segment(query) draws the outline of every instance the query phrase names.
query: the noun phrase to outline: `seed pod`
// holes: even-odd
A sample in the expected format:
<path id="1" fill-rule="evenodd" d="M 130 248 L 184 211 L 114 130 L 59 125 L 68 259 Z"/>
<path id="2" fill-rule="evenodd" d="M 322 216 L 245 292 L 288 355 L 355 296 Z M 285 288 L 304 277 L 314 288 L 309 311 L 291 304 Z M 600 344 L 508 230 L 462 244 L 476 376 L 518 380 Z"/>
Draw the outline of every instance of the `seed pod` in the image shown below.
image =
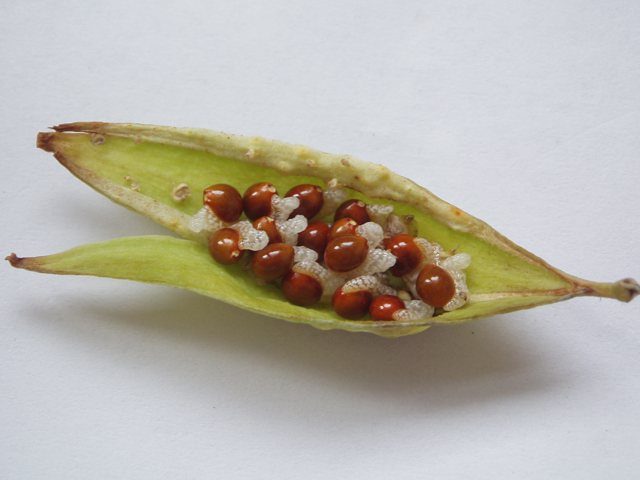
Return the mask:
<path id="1" fill-rule="evenodd" d="M 13 266 L 42 272 L 95 275 L 144 281 L 190 289 L 254 311 L 296 322 L 304 322 L 322 328 L 339 328 L 354 331 L 366 331 L 386 336 L 397 336 L 419 332 L 433 324 L 451 324 L 581 296 L 597 296 L 629 301 L 640 292 L 639 284 L 630 278 L 614 283 L 599 283 L 583 280 L 562 272 L 510 241 L 483 222 L 450 205 L 423 188 L 381 166 L 370 164 L 348 156 L 326 154 L 307 147 L 247 136 L 237 136 L 195 129 L 183 129 L 130 124 L 74 123 L 55 127 L 56 132 L 39 134 L 37 146 L 49 152 L 76 176 L 114 201 L 159 223 L 186 240 L 155 236 L 124 238 L 80 247 L 55 255 L 31 258 L 7 257 Z M 466 271 L 469 295 L 465 306 L 432 317 L 408 321 L 382 322 L 338 320 L 330 305 L 321 303 L 311 308 L 299 307 L 264 293 L 248 276 L 240 277 L 239 269 L 230 267 L 221 268 L 211 261 L 207 248 L 209 232 L 189 229 L 190 218 L 203 206 L 193 200 L 177 203 L 171 197 L 172 185 L 184 183 L 195 193 L 214 183 L 224 183 L 244 188 L 254 181 L 269 182 L 284 192 L 301 183 L 310 183 L 309 177 L 343 186 L 369 204 L 381 199 L 392 205 L 397 214 L 412 216 L 419 234 L 442 245 L 445 253 L 457 249 L 472 256 L 472 264 Z M 140 189 L 135 191 L 123 176 L 134 170 Z M 97 145 L 91 142 L 91 134 L 105 139 Z"/>

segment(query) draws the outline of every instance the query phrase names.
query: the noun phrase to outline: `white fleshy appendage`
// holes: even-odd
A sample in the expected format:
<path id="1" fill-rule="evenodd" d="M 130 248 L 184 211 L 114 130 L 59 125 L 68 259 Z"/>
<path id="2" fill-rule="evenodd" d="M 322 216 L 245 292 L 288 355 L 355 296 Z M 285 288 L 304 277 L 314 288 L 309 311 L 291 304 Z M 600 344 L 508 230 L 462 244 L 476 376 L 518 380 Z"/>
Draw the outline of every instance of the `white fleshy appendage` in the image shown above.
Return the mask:
<path id="1" fill-rule="evenodd" d="M 282 222 L 276 220 L 276 226 L 283 239 L 283 243 L 290 245 L 296 245 L 298 240 L 298 234 L 307 228 L 307 219 L 302 215 L 297 215 L 293 218 Z"/>
<path id="2" fill-rule="evenodd" d="M 332 272 L 337 276 L 347 279 L 350 279 L 365 275 L 372 275 L 377 273 L 384 272 L 394 265 L 397 259 L 394 255 L 387 251 L 382 249 L 369 249 L 367 256 L 364 262 L 359 266 L 347 272 Z"/>
<path id="3" fill-rule="evenodd" d="M 252 224 L 252 223 L 247 220 L 243 220 L 229 227 L 239 232 L 239 240 L 238 244 L 241 249 L 246 250 L 257 251 L 261 250 L 267 246 L 269 241 L 267 233 L 263 231 L 255 229 Z"/>
<path id="4" fill-rule="evenodd" d="M 365 290 L 370 292 L 375 297 L 382 295 L 397 295 L 397 290 L 380 280 L 380 278 L 376 275 L 365 275 L 347 281 L 342 288 L 343 293 L 348 293 Z"/>
<path id="5" fill-rule="evenodd" d="M 341 187 L 335 188 L 330 187 L 323 190 L 323 205 L 320 212 L 313 219 L 318 220 L 326 217 L 326 216 L 334 214 L 338 207 L 347 199 L 348 193 L 346 189 Z"/>
<path id="6" fill-rule="evenodd" d="M 368 222 L 361 225 L 356 226 L 356 234 L 363 237 L 367 240 L 369 248 L 373 249 L 379 246 L 384 238 L 384 233 L 382 227 L 376 223 L 372 222 Z"/>
<path id="7" fill-rule="evenodd" d="M 300 199 L 297 197 L 289 197 L 281 198 L 279 195 L 275 194 L 271 197 L 271 201 L 273 213 L 272 218 L 277 222 L 286 222 L 290 215 L 295 209 L 299 207 L 300 203 Z"/>
<path id="8" fill-rule="evenodd" d="M 337 289 L 343 285 L 345 281 L 343 278 L 337 277 L 334 273 L 318 264 L 317 262 L 300 262 L 293 265 L 292 270 L 298 273 L 306 274 L 316 279 L 321 285 L 323 289 L 323 296 L 333 295 Z"/>
<path id="9" fill-rule="evenodd" d="M 432 317 L 435 311 L 434 307 L 427 304 L 420 300 L 412 300 L 405 303 L 405 309 L 397 310 L 392 316 L 394 320 L 401 321 L 414 321 L 427 319 Z"/>
<path id="10" fill-rule="evenodd" d="M 193 215 L 189 223 L 189 229 L 194 232 L 198 233 L 204 230 L 208 232 L 212 233 L 222 228 L 224 228 L 228 225 L 215 216 L 209 207 L 203 206 L 200 210 Z"/>
<path id="11" fill-rule="evenodd" d="M 392 205 L 378 204 L 367 204 L 366 209 L 372 221 L 380 225 L 381 226 L 385 225 L 388 215 L 392 213 L 394 208 Z"/>
<path id="12" fill-rule="evenodd" d="M 293 246 L 294 252 L 294 263 L 301 262 L 316 262 L 318 258 L 318 253 L 311 249 L 307 247 L 301 246 Z"/>
<path id="13" fill-rule="evenodd" d="M 451 311 L 459 308 L 466 303 L 469 297 L 469 292 L 466 283 L 466 275 L 463 270 L 470 266 L 471 260 L 471 256 L 466 253 L 459 253 L 442 261 L 441 265 L 452 277 L 455 284 L 456 292 L 453 298 L 444 308 L 445 311 Z"/>

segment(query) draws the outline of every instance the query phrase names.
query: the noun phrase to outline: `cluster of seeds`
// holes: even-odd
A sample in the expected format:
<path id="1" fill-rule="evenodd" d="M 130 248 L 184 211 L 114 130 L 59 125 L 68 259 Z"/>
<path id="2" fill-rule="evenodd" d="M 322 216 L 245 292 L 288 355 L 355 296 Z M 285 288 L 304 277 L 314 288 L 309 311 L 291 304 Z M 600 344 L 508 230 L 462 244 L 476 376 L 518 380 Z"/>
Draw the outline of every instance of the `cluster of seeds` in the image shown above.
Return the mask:
<path id="1" fill-rule="evenodd" d="M 331 181 L 327 190 L 315 185 L 297 185 L 281 198 L 273 184 L 263 182 L 250 186 L 242 196 L 233 186 L 222 184 L 213 185 L 203 192 L 203 208 L 192 217 L 189 228 L 195 232 L 206 231 L 210 233 L 208 247 L 213 260 L 225 265 L 241 262 L 251 271 L 256 281 L 263 284 L 278 283 L 287 301 L 296 305 L 308 307 L 329 298 L 336 313 L 345 319 L 358 320 L 369 314 L 371 320 L 380 321 L 418 320 L 428 318 L 440 311 L 450 311 L 462 306 L 469 297 L 464 270 L 470 265 L 470 257 L 466 252 L 448 256 L 439 244 L 418 237 L 411 222 L 392 213 L 393 206 L 366 204 L 360 200 L 347 200 L 348 191 Z M 320 220 L 331 215 L 335 216 L 333 225 Z M 244 212 L 248 220 L 239 220 Z M 392 277 L 402 280 L 391 282 Z"/>

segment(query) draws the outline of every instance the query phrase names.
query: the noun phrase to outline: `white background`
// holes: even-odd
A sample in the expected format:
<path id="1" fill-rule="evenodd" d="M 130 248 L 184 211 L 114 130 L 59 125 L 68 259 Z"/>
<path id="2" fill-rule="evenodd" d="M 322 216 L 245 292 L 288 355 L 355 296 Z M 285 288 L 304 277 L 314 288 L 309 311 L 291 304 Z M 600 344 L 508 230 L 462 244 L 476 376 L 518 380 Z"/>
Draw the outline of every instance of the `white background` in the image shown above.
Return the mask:
<path id="1" fill-rule="evenodd" d="M 167 233 L 160 227 L 106 200 L 72 176 L 47 153 L 35 149 L 36 133 L 58 123 L 96 120 L 200 127 L 279 139 L 384 164 L 479 218 L 559 268 L 590 280 L 611 281 L 640 274 L 638 185 L 640 177 L 640 3 L 635 1 L 348 1 L 296 2 L 202 1 L 2 2 L 0 9 L 1 254 L 27 256 L 53 253 L 84 243 L 124 236 Z M 421 334 L 393 340 L 339 331 L 326 332 L 249 313 L 189 292 L 108 279 L 48 276 L 14 269 L 6 262 L 0 270 L 0 479 L 364 478 L 369 479 L 494 478 L 631 479 L 640 472 L 640 300 L 630 304 L 587 298 L 450 327 L 434 327 Z"/>

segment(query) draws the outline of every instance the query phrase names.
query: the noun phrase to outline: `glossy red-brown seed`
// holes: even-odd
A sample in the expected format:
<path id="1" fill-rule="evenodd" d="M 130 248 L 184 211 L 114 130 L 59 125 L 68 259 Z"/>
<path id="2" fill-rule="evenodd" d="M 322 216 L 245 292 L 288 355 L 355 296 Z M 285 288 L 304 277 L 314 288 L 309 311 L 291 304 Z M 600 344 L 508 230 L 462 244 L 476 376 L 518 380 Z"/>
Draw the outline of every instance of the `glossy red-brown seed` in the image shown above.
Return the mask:
<path id="1" fill-rule="evenodd" d="M 210 254 L 217 262 L 226 265 L 233 264 L 239 261 L 244 253 L 244 250 L 240 249 L 239 244 L 239 233 L 235 230 L 228 227 L 215 231 L 209 239 L 208 246 Z"/>
<path id="2" fill-rule="evenodd" d="M 422 258 L 422 253 L 418 247 L 414 242 L 414 237 L 407 234 L 399 234 L 390 238 L 384 244 L 385 249 L 397 257 L 396 263 L 390 268 L 391 275 L 398 277 L 405 275 L 417 268 Z"/>
<path id="3" fill-rule="evenodd" d="M 365 261 L 368 251 L 368 241 L 363 237 L 352 235 L 347 235 L 336 238 L 329 243 L 325 251 L 325 263 L 329 269 L 338 272 L 346 272 L 359 266 Z"/>
<path id="4" fill-rule="evenodd" d="M 447 305 L 453 298 L 456 292 L 455 282 L 449 273 L 437 265 L 429 264 L 423 268 L 418 276 L 416 283 L 416 290 L 420 298 L 426 303 L 434 307 L 441 308 Z"/>
<path id="5" fill-rule="evenodd" d="M 322 188 L 316 185 L 308 184 L 303 184 L 292 188 L 287 192 L 286 197 L 297 197 L 300 201 L 300 206 L 292 212 L 289 218 L 293 218 L 297 215 L 302 215 L 309 219 L 310 219 L 317 215 L 323 206 L 324 200 L 322 193 Z"/>
<path id="6" fill-rule="evenodd" d="M 370 221 L 370 217 L 366 209 L 366 204 L 360 200 L 352 199 L 346 201 L 340 205 L 336 211 L 334 218 L 334 223 L 343 218 L 351 218 L 358 223 L 359 226 Z"/>
<path id="7" fill-rule="evenodd" d="M 273 281 L 284 276 L 290 271 L 294 261 L 294 250 L 292 246 L 282 243 L 277 243 L 268 246 L 261 250 L 255 253 L 252 259 L 252 270 L 256 277 L 265 281 Z"/>
<path id="8" fill-rule="evenodd" d="M 270 183 L 266 182 L 262 182 L 253 185 L 246 190 L 243 197 L 243 204 L 244 212 L 251 221 L 254 221 L 264 216 L 272 216 L 272 206 L 271 202 L 273 195 L 277 194 L 277 189 Z"/>
<path id="9" fill-rule="evenodd" d="M 332 305 L 337 314 L 344 318 L 352 320 L 357 320 L 363 317 L 368 313 L 373 297 L 370 291 L 364 290 L 345 293 L 341 286 L 334 294 L 332 298 Z"/>
<path id="10" fill-rule="evenodd" d="M 338 237 L 348 235 L 356 235 L 356 228 L 358 227 L 358 223 L 354 220 L 350 218 L 346 217 L 339 220 L 334 223 L 331 228 L 329 232 L 328 239 L 329 242 Z"/>
<path id="11" fill-rule="evenodd" d="M 282 243 L 282 236 L 277 228 L 274 220 L 270 217 L 264 216 L 254 221 L 252 225 L 255 229 L 263 231 L 266 233 L 269 239 L 269 244 Z"/>
<path id="12" fill-rule="evenodd" d="M 243 201 L 239 192 L 232 186 L 225 184 L 217 184 L 211 186 L 204 190 L 203 197 L 203 203 L 211 209 L 215 216 L 224 222 L 229 223 L 235 223 L 240 217 L 243 210 Z"/>
<path id="13" fill-rule="evenodd" d="M 405 304 L 399 297 L 391 295 L 382 295 L 375 298 L 371 303 L 369 309 L 371 320 L 378 321 L 393 321 L 393 314 L 397 311 L 405 308 Z"/>
<path id="14" fill-rule="evenodd" d="M 323 289 L 319 281 L 312 276 L 301 273 L 290 271 L 283 279 L 281 285 L 282 291 L 286 299 L 291 303 L 300 306 L 309 307 L 319 302 L 323 293 Z"/>
<path id="15" fill-rule="evenodd" d="M 330 229 L 326 223 L 318 221 L 308 224 L 307 228 L 298 234 L 298 246 L 304 246 L 318 253 L 318 263 L 324 260 L 324 252 L 328 242 L 328 236 Z"/>

